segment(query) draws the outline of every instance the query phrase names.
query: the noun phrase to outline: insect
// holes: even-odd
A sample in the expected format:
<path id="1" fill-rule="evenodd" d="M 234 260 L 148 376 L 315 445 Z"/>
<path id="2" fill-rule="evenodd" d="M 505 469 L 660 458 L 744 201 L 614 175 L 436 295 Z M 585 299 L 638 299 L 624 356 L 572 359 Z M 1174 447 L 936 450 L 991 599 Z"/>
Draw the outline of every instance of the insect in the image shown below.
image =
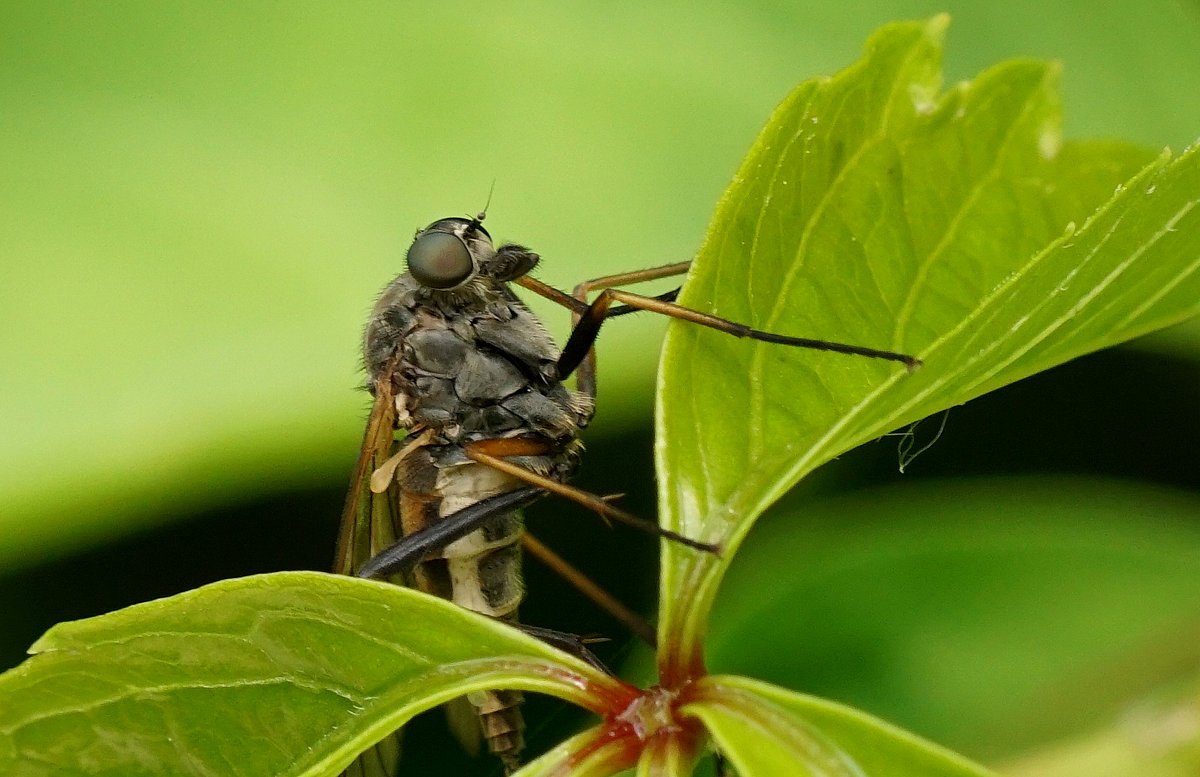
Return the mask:
<path id="1" fill-rule="evenodd" d="M 763 332 L 673 304 L 678 289 L 656 297 L 633 294 L 614 286 L 683 274 L 690 262 L 590 281 L 567 294 L 529 277 L 540 256 L 519 244 L 494 245 L 480 214 L 474 218 L 442 218 L 417 233 L 407 255 L 408 270 L 388 284 L 371 314 L 364 337 L 364 361 L 373 403 L 343 515 L 334 570 L 342 574 L 383 578 L 437 595 L 479 613 L 515 622 L 522 593 L 520 558 L 523 528 L 518 510 L 549 492 L 557 493 L 612 518 L 629 522 L 704 552 L 717 550 L 633 518 L 605 499 L 565 485 L 581 460 L 579 434 L 594 414 L 595 368 L 592 346 L 605 319 L 639 310 L 654 311 L 751 339 L 899 361 L 913 369 L 921 363 L 912 357 L 887 351 Z M 519 765 L 523 741 L 519 691 L 490 691 L 470 697 L 489 747 L 511 772 Z M 569 308 L 576 323 L 561 353 L 542 324 L 509 288 L 513 282 Z M 394 737 L 365 752 L 347 774 L 391 774 L 399 753 Z M 576 390 L 568 389 L 562 381 L 575 372 Z M 593 290 L 601 290 L 594 302 L 586 299 Z"/>

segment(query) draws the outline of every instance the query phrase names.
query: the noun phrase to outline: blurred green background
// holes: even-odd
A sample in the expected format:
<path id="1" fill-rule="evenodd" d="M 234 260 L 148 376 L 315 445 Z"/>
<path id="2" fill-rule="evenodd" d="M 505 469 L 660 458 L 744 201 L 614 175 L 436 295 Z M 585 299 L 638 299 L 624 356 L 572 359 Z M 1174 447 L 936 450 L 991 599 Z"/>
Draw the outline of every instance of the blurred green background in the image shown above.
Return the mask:
<path id="1" fill-rule="evenodd" d="M 540 278 L 563 288 L 594 275 L 687 259 L 699 244 L 716 200 L 772 108 L 800 80 L 849 65 L 872 30 L 886 21 L 951 11 L 946 80 L 966 79 L 1002 57 L 1033 56 L 1062 60 L 1067 136 L 1123 138 L 1178 150 L 1200 136 L 1200 3 L 1175 0 L 1117 3 L 1015 0 L 1011 2 L 438 3 L 6 3 L 0 10 L 0 566 L 0 668 L 14 665 L 45 627 L 238 574 L 328 566 L 346 481 L 367 411 L 358 354 L 361 326 L 379 289 L 400 270 L 412 231 L 437 218 L 478 211 L 494 183 L 488 230 L 543 254 Z M 1193 641 L 1179 639 L 1200 617 L 1200 328 L 1186 327 L 1060 368 L 951 412 L 943 438 L 899 477 L 895 439 L 885 438 L 826 467 L 766 520 L 736 565 L 714 623 L 713 668 L 741 671 L 864 706 L 971 755 L 993 759 L 1102 722 L 1123 700 L 1197 665 Z M 650 415 L 660 321 L 615 322 L 600 342 L 600 408 L 579 485 L 600 492 L 625 492 L 635 512 L 653 514 Z M 625 598 L 646 609 L 654 599 L 655 546 L 560 504 L 542 503 L 529 516 L 535 531 Z M 526 619 L 559 629 L 618 634 L 620 630 L 531 562 Z M 534 302 L 561 338 L 567 316 Z M 617 638 L 604 657 L 619 662 L 628 648 Z"/>

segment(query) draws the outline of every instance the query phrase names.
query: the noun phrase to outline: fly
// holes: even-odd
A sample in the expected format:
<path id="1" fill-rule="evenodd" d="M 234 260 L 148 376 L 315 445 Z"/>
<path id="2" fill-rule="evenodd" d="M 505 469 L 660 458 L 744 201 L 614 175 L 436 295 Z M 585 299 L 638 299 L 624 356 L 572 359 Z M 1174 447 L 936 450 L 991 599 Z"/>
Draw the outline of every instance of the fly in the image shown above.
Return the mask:
<path id="1" fill-rule="evenodd" d="M 613 276 L 580 285 L 570 295 L 529 277 L 540 256 L 521 245 L 505 244 L 496 249 L 479 213 L 475 218 L 442 218 L 417 233 L 407 255 L 407 271 L 388 284 L 371 314 L 364 337 L 364 361 L 373 403 L 343 515 L 335 566 L 336 573 L 385 579 L 442 597 L 476 612 L 515 623 L 523 593 L 520 566 L 521 544 L 552 563 L 560 561 L 524 533 L 519 509 L 550 492 L 570 498 L 602 514 L 710 553 L 718 550 L 632 517 L 606 500 L 565 484 L 578 466 L 582 447 L 577 435 L 593 419 L 596 368 L 591 348 L 605 319 L 638 310 L 652 311 L 756 340 L 898 361 L 913 369 L 921 363 L 911 356 L 875 349 L 763 332 L 674 304 L 678 289 L 656 297 L 633 294 L 615 286 L 685 273 L 690 262 Z M 489 747 L 510 772 L 518 767 L 524 743 L 519 691 L 488 691 L 470 696 Z M 514 282 L 571 310 L 576 325 L 561 353 L 540 321 L 508 287 Z M 346 774 L 391 775 L 399 756 L 398 732 L 361 756 Z M 637 616 L 616 612 L 619 617 L 639 629 Z M 561 382 L 575 373 L 575 391 Z M 610 599 L 601 606 L 620 608 Z"/>

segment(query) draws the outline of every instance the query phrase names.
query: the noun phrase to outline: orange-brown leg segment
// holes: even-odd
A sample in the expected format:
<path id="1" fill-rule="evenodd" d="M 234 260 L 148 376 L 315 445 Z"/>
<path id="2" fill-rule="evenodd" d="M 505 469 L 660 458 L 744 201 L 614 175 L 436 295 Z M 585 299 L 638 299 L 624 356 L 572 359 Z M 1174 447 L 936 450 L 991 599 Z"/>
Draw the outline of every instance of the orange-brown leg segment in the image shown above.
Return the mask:
<path id="1" fill-rule="evenodd" d="M 901 362 L 911 371 L 921 366 L 920 360 L 906 354 L 840 343 L 781 335 L 763 331 L 684 307 L 668 301 L 616 289 L 609 288 L 603 290 L 580 318 L 563 350 L 558 366 L 560 376 L 570 374 L 586 358 L 605 320 L 609 317 L 612 303 L 618 301 L 631 308 L 655 312 L 711 328 L 737 337 L 797 347 L 870 357 Z"/>
<path id="2" fill-rule="evenodd" d="M 590 306 L 586 297 L 592 290 L 609 288 L 613 286 L 654 280 L 685 274 L 690 267 L 691 261 L 607 276 L 578 284 L 570 295 L 527 276 L 517 279 L 517 283 L 571 310 L 573 327 L 577 327 L 582 317 L 588 313 Z M 596 394 L 596 364 L 595 353 L 589 344 L 583 356 L 578 363 L 578 368 L 563 372 L 561 360 L 559 366 L 559 375 L 563 378 L 575 371 L 577 391 L 594 401 Z M 607 309 L 605 318 L 634 312 L 639 308 L 626 306 Z M 673 301 L 681 289 L 677 288 L 655 298 L 664 301 Z"/>
<path id="3" fill-rule="evenodd" d="M 641 638 L 652 647 L 656 646 L 656 632 L 652 626 L 575 567 L 527 532 L 522 537 L 524 548 L 562 578 Z"/>
<path id="4" fill-rule="evenodd" d="M 690 261 L 650 269 L 608 276 L 579 284 L 570 295 L 526 276 L 515 281 L 521 285 L 571 310 L 573 329 L 557 365 L 558 376 L 564 378 L 575 372 L 578 390 L 593 400 L 596 392 L 594 343 L 605 319 L 639 310 L 650 311 L 711 328 L 737 337 L 784 345 L 902 362 L 911 371 L 921 366 L 922 362 L 910 355 L 878 349 L 816 339 L 796 337 L 767 332 L 675 304 L 678 289 L 656 296 L 647 296 L 621 290 L 614 286 L 657 279 L 685 273 L 690 266 Z M 589 304 L 586 299 L 589 292 L 601 289 L 600 295 Z M 613 301 L 623 303 L 614 307 Z"/>
<path id="5" fill-rule="evenodd" d="M 544 490 L 574 501 L 603 516 L 627 524 L 645 532 L 674 541 L 693 549 L 720 555 L 719 546 L 694 540 L 662 527 L 652 522 L 642 519 L 616 507 L 604 498 L 538 474 L 496 455 L 510 456 L 515 455 L 529 455 L 504 452 L 515 440 L 502 439 L 498 440 L 484 440 L 467 444 L 463 449 L 468 458 L 491 467 Z"/>
<path id="6" fill-rule="evenodd" d="M 426 558 L 475 530 L 492 516 L 522 508 L 549 493 L 554 493 L 575 501 L 605 517 L 630 524 L 642 530 L 706 552 L 719 553 L 718 546 L 697 542 L 632 515 L 612 505 L 607 499 L 542 476 L 501 457 L 545 455 L 555 447 L 550 441 L 537 438 L 499 438 L 479 441 L 464 446 L 464 452 L 470 459 L 510 475 L 530 485 L 485 498 L 426 527 L 408 534 L 367 561 L 356 575 L 367 578 L 393 575 L 406 572 Z M 568 563 L 533 538 L 526 535 L 525 545 L 531 552 L 578 589 L 652 645 L 655 640 L 655 629 Z"/>

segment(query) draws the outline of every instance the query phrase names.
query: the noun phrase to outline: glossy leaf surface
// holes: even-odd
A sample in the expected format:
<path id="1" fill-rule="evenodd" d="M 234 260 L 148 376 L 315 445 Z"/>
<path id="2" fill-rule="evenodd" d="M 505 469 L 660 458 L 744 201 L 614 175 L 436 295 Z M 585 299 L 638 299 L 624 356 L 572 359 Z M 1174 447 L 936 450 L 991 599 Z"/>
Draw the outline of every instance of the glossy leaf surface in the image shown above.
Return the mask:
<path id="1" fill-rule="evenodd" d="M 446 602 L 405 588 L 329 575 L 298 572 L 235 579 L 95 618 L 58 625 L 34 645 L 31 659 L 0 677 L 0 773 L 28 776 L 197 774 L 314 776 L 335 774 L 358 753 L 420 711 L 475 689 L 501 687 L 537 690 L 588 705 L 597 698 L 588 691 L 620 691 L 616 681 L 534 639 Z"/>
<path id="2" fill-rule="evenodd" d="M 663 521 L 674 530 L 726 546 L 723 561 L 666 546 L 663 640 L 680 642 L 679 661 L 694 668 L 708 608 L 725 565 L 758 515 L 805 474 L 836 455 L 893 429 L 1064 361 L 1185 319 L 1200 311 L 1200 155 L 1193 149 L 1173 159 L 1122 145 L 1061 142 L 1055 66 L 1022 60 L 999 65 L 940 94 L 938 64 L 945 18 L 926 23 L 890 25 L 871 39 L 866 59 L 829 80 L 804 83 L 785 101 L 765 128 L 720 205 L 680 302 L 772 332 L 833 340 L 916 354 L 926 365 L 912 375 L 890 362 L 743 341 L 680 324 L 671 327 L 662 359 L 657 450 Z"/>
<path id="3" fill-rule="evenodd" d="M 699 681 L 695 700 L 682 710 L 701 718 L 724 754 L 729 758 L 743 777 L 772 777 L 785 774 L 800 777 L 861 777 L 865 775 L 893 777 L 988 777 L 992 773 L 940 747 L 861 712 L 837 704 L 741 677 L 714 675 Z"/>

